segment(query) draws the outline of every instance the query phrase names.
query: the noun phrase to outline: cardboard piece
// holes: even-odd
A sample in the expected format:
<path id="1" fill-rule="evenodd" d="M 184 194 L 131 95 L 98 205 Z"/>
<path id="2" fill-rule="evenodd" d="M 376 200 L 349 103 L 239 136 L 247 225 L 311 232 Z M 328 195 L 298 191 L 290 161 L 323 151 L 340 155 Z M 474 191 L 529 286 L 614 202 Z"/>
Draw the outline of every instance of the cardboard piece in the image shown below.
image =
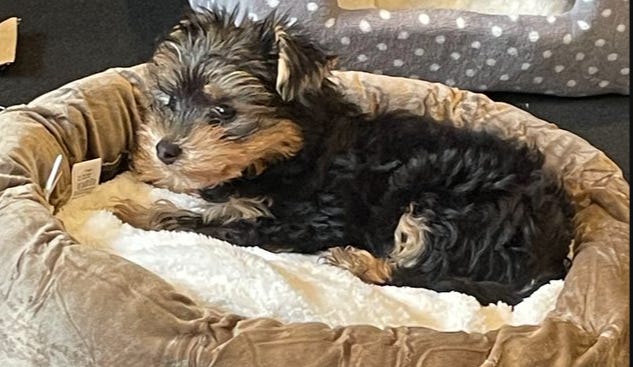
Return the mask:
<path id="1" fill-rule="evenodd" d="M 0 22 L 0 67 L 6 65 L 13 63 L 15 60 L 17 45 L 17 38 L 19 18 L 13 17 Z"/>

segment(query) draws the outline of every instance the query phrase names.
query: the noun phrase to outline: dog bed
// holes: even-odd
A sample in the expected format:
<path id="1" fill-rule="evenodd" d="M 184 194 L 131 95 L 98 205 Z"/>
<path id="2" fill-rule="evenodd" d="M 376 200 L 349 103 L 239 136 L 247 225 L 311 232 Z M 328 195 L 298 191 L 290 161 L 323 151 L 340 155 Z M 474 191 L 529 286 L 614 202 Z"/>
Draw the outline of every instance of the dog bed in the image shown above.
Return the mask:
<path id="1" fill-rule="evenodd" d="M 506 104 L 492 102 L 485 96 L 432 83 L 354 72 L 338 72 L 335 77 L 350 98 L 371 113 L 378 110 L 404 108 L 439 122 L 530 140 L 546 153 L 547 163 L 560 172 L 577 208 L 574 264 L 564 282 L 547 285 L 513 312 L 498 304 L 487 309 L 462 307 L 469 298 L 458 294 L 408 290 L 353 284 L 355 280 L 337 269 L 321 265 L 332 288 L 311 287 L 323 283 L 312 258 L 295 255 L 272 255 L 256 249 L 239 250 L 219 241 L 201 257 L 202 236 L 143 232 L 118 222 L 106 212 L 94 210 L 108 205 L 107 198 L 129 196 L 141 201 L 160 193 L 134 182 L 126 169 L 126 156 L 133 143 L 133 131 L 143 120 L 145 77 L 143 65 L 132 68 L 110 70 L 66 85 L 25 105 L 13 106 L 0 113 L 0 221 L 3 241 L 0 271 L 0 341 L 0 362 L 13 366 L 186 366 L 294 366 L 362 365 L 367 366 L 535 366 L 618 366 L 628 364 L 629 318 L 629 187 L 617 166 L 584 140 Z M 108 181 L 87 196 L 72 201 L 71 166 L 98 157 L 102 159 L 102 181 Z M 206 259 L 222 253 L 226 265 L 210 258 L 209 270 L 187 284 L 179 278 L 184 265 L 203 267 Z M 44 189 L 56 156 L 63 155 L 62 174 L 49 199 Z M 344 315 L 346 304 L 330 305 L 321 290 L 347 293 L 350 309 L 367 315 Z M 466 317 L 452 324 L 442 311 L 464 313 Z M 157 246 L 160 236 L 174 235 L 171 248 Z M 190 283 L 200 288 L 208 279 L 211 284 L 204 293 L 193 293 Z M 429 305 L 414 304 L 424 292 L 434 302 Z M 246 293 L 245 281 L 266 286 Z M 321 304 L 321 310 L 308 314 L 306 304 Z M 239 300 L 253 304 L 233 313 Z M 152 260 L 162 257 L 162 264 L 143 262 L 143 256 Z M 272 300 L 292 291 L 285 303 Z M 254 264 L 257 274 L 239 272 Z M 223 273 L 239 261 L 241 268 Z M 431 320 L 436 311 L 444 323 Z M 414 315 L 412 305 L 423 311 Z M 189 198 L 179 198 L 184 206 Z"/>
<path id="2" fill-rule="evenodd" d="M 468 90 L 487 91 L 515 91 L 551 94 L 563 96 L 581 96 L 612 93 L 629 94 L 629 2 L 625 0 L 561 0 L 539 1 L 504 0 L 492 1 L 474 0 L 271 0 L 189 0 L 193 8 L 205 8 L 215 4 L 231 8 L 239 3 L 251 17 L 260 18 L 275 9 L 301 21 L 315 37 L 340 56 L 339 67 L 349 69 L 436 81 Z"/>

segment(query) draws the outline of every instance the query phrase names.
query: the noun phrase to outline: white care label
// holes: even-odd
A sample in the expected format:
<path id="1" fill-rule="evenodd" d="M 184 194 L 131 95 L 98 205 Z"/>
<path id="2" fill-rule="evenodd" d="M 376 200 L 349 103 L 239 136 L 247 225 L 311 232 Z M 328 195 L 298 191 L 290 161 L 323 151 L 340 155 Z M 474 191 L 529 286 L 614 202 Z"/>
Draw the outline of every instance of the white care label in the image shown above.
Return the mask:
<path id="1" fill-rule="evenodd" d="M 94 190 L 99 183 L 102 159 L 100 157 L 95 159 L 75 164 L 72 168 L 71 174 L 72 180 L 72 199 L 83 196 Z"/>
<path id="2" fill-rule="evenodd" d="M 63 160 L 63 157 L 60 153 L 56 158 L 51 169 L 51 171 L 47 180 L 44 190 L 46 201 L 50 203 L 50 199 L 51 195 L 57 184 L 62 173 L 61 169 L 61 165 Z"/>

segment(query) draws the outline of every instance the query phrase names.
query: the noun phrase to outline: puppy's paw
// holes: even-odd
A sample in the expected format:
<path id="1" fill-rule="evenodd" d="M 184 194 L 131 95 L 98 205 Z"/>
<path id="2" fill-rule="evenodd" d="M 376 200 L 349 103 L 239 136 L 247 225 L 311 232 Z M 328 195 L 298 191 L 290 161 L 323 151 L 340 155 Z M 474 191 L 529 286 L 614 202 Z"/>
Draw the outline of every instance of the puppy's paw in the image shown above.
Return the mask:
<path id="1" fill-rule="evenodd" d="M 200 214 L 185 209 L 171 210 L 160 210 L 160 209 L 154 212 L 150 220 L 151 228 L 157 230 L 182 231 L 193 231 L 202 225 L 203 219 Z"/>
<path id="2" fill-rule="evenodd" d="M 347 270 L 358 277 L 365 282 L 377 284 L 385 284 L 391 277 L 393 266 L 387 260 L 383 259 L 375 258 L 372 254 L 367 251 L 356 248 L 352 246 L 338 247 L 329 249 L 319 258 L 319 262 L 339 267 Z"/>
<path id="3" fill-rule="evenodd" d="M 189 230 L 201 224 L 202 218 L 200 214 L 187 210 L 178 208 L 175 204 L 165 200 L 160 200 L 153 203 L 148 207 L 137 204 L 130 200 L 118 200 L 116 204 L 110 208 L 114 215 L 124 222 L 129 224 L 137 228 L 147 230 Z"/>

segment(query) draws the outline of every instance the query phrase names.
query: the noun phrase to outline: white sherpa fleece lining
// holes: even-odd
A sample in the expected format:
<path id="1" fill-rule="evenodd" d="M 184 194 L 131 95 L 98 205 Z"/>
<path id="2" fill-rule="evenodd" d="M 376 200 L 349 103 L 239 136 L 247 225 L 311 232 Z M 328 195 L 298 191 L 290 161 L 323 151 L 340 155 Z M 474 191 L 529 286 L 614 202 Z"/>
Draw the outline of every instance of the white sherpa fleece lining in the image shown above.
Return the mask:
<path id="1" fill-rule="evenodd" d="M 356 324 L 367 324 L 379 327 L 392 326 L 422 326 L 444 331 L 484 332 L 496 329 L 503 325 L 539 324 L 554 306 L 563 284 L 562 279 L 545 285 L 513 309 L 504 303 L 482 307 L 473 297 L 455 292 L 439 293 L 424 289 L 368 285 L 344 270 L 317 262 L 317 255 L 276 254 L 254 247 L 238 247 L 216 239 L 192 233 L 141 230 L 124 223 L 104 208 L 111 207 L 117 198 L 130 199 L 145 205 L 162 198 L 172 200 L 176 205 L 196 210 L 201 199 L 155 188 L 137 181 L 131 173 L 127 172 L 104 184 L 88 195 L 71 201 L 58 212 L 57 217 L 62 220 L 68 232 L 83 244 L 116 254 L 140 265 L 169 281 L 179 290 L 202 304 L 218 308 L 224 311 L 248 317 L 270 317 L 287 322 L 323 322 L 332 326 Z"/>

